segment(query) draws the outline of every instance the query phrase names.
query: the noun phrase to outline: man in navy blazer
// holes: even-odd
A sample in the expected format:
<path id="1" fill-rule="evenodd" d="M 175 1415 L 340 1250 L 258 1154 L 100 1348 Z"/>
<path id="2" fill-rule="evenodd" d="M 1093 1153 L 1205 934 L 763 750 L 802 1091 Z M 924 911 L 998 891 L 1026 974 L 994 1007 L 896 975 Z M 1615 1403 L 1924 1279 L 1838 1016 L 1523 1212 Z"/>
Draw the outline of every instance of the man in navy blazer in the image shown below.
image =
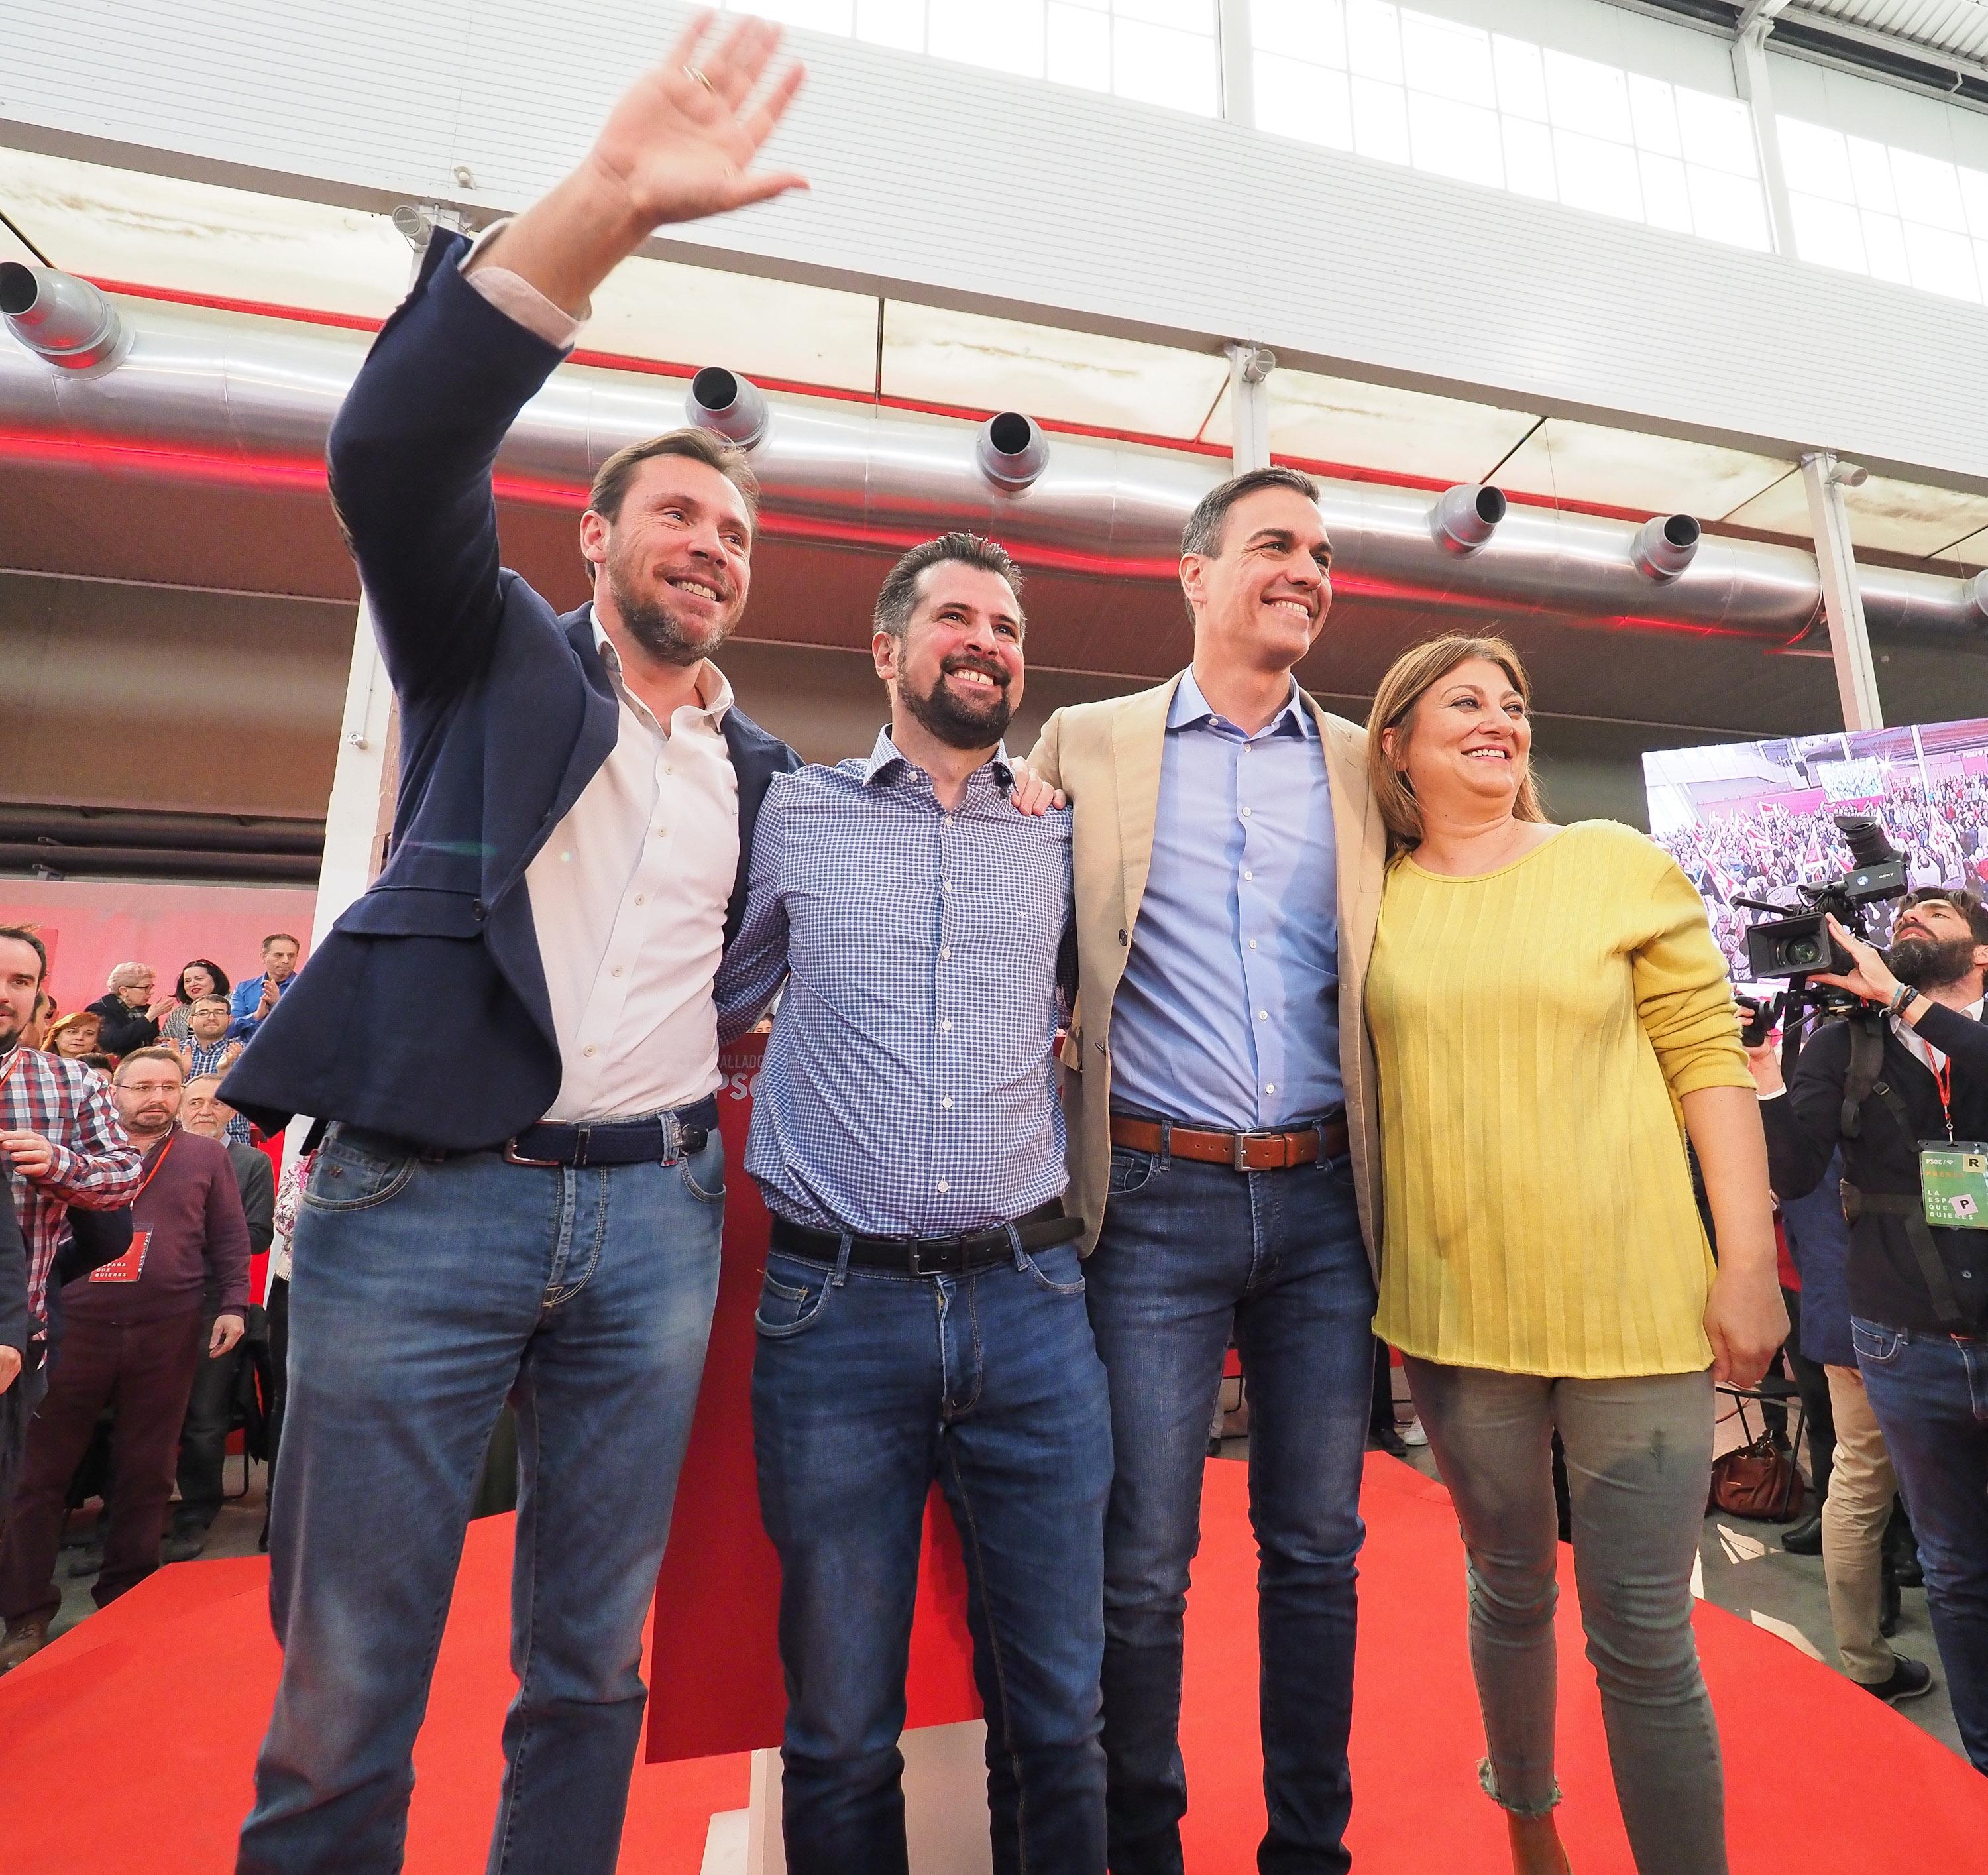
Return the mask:
<path id="1" fill-rule="evenodd" d="M 414 1747 L 485 1448 L 507 1396 L 516 1409 L 520 1458 L 512 1660 L 521 1684 L 503 1728 L 505 1768 L 490 1868 L 597 1875 L 614 1870 L 644 1695 L 639 1645 L 700 1378 L 717 1281 L 723 1184 L 712 979 L 742 912 L 756 814 L 772 776 L 799 766 L 791 750 L 745 719 L 709 658 L 746 604 L 758 486 L 739 452 L 695 429 L 635 445 L 602 464 L 580 529 L 593 600 L 566 618 L 499 563 L 491 468 L 511 422 L 570 347 L 593 288 L 658 225 L 746 205 L 800 183 L 751 168 L 800 80 L 796 67 L 749 110 L 778 35 L 748 21 L 700 60 L 701 23 L 622 99 L 573 175 L 472 251 L 452 236 L 432 241 L 413 293 L 384 327 L 333 426 L 330 475 L 401 707 L 401 772 L 390 857 L 376 884 L 345 912 L 228 1076 L 223 1097 L 269 1129 L 301 1112 L 328 1122 L 293 1237 L 286 1427 L 270 1531 L 272 1613 L 285 1664 L 238 1855 L 242 1871 L 390 1871 L 402 1864 Z"/>

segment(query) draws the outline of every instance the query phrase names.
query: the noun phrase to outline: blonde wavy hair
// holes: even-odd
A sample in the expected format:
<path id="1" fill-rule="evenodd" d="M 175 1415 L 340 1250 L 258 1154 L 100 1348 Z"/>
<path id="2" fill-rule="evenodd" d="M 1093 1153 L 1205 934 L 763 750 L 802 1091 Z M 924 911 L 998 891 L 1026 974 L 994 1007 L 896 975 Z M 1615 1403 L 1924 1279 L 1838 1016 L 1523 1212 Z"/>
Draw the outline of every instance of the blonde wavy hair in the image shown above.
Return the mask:
<path id="1" fill-rule="evenodd" d="M 1483 660 L 1498 665 L 1530 710 L 1530 690 L 1529 675 L 1514 646 L 1500 637 L 1445 635 L 1415 645 L 1397 658 L 1381 681 L 1368 720 L 1368 761 L 1370 783 L 1388 831 L 1390 857 L 1419 845 L 1424 836 L 1422 815 L 1405 770 L 1384 748 L 1385 731 L 1396 732 L 1397 756 L 1404 762 L 1417 706 L 1426 692 L 1465 663 Z M 1547 817 L 1528 760 L 1522 768 L 1513 812 L 1517 820 L 1543 823 Z"/>

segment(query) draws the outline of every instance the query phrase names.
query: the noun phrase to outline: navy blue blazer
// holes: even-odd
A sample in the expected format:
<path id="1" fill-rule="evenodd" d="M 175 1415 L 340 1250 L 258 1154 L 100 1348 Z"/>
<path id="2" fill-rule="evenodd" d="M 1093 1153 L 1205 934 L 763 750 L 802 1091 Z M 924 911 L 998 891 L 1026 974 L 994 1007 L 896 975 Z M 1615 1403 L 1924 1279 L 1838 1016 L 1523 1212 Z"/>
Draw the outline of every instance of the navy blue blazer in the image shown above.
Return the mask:
<path id="1" fill-rule="evenodd" d="M 494 307 L 459 276 L 463 238 L 437 235 L 414 289 L 381 331 L 334 422 L 329 449 L 331 494 L 360 574 L 400 711 L 400 773 L 390 855 L 377 882 L 343 913 L 227 1076 L 222 1096 L 268 1132 L 300 1113 L 371 1127 L 439 1148 L 467 1150 L 497 1144 L 539 1119 L 556 1096 L 563 1071 L 524 873 L 531 860 L 613 750 L 619 729 L 617 694 L 593 642 L 590 607 L 561 617 L 524 580 L 501 567 L 491 470 L 505 432 L 563 355 Z M 739 783 L 739 862 L 724 932 L 729 945 L 742 916 L 754 825 L 770 778 L 800 766 L 796 753 L 733 708 L 722 726 Z"/>

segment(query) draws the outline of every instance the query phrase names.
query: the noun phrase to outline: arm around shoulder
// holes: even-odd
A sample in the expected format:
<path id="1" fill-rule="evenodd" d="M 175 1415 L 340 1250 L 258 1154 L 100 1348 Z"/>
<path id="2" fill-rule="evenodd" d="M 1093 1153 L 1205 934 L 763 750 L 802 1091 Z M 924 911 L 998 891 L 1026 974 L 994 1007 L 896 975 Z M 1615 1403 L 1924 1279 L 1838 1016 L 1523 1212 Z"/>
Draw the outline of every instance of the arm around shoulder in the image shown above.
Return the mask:
<path id="1" fill-rule="evenodd" d="M 1060 743 L 1065 712 L 1060 708 L 1053 712 L 1043 725 L 1037 740 L 1026 760 L 1028 769 L 1052 789 L 1062 788 Z"/>

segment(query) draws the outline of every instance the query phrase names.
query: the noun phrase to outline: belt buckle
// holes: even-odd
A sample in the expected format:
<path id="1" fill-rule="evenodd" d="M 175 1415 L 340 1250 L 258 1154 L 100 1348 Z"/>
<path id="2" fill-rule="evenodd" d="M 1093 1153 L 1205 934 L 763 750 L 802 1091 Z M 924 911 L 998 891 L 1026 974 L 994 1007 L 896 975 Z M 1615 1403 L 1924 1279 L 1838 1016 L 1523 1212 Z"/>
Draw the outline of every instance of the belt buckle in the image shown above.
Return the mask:
<path id="1" fill-rule="evenodd" d="M 513 1135 L 505 1142 L 501 1152 L 505 1163 L 516 1166 L 547 1169 L 560 1169 L 562 1164 L 560 1160 L 530 1158 L 521 1155 L 517 1149 L 517 1135 Z"/>
<path id="2" fill-rule="evenodd" d="M 1253 1132 L 1238 1132 L 1232 1135 L 1231 1163 L 1232 1169 L 1239 1172 L 1269 1168 L 1253 1167 L 1248 1162 L 1248 1149 L 1252 1142 L 1266 1135 Z"/>
<path id="3" fill-rule="evenodd" d="M 956 1266 L 964 1261 L 959 1247 L 964 1239 L 960 1233 L 942 1238 L 929 1240 L 915 1240 L 910 1260 L 911 1273 L 918 1277 L 930 1277 L 948 1273 L 957 1273 L 957 1267 L 949 1271 L 942 1263 L 937 1267 L 925 1267 L 925 1257 L 927 1247 L 942 1257 L 950 1252 Z"/>

